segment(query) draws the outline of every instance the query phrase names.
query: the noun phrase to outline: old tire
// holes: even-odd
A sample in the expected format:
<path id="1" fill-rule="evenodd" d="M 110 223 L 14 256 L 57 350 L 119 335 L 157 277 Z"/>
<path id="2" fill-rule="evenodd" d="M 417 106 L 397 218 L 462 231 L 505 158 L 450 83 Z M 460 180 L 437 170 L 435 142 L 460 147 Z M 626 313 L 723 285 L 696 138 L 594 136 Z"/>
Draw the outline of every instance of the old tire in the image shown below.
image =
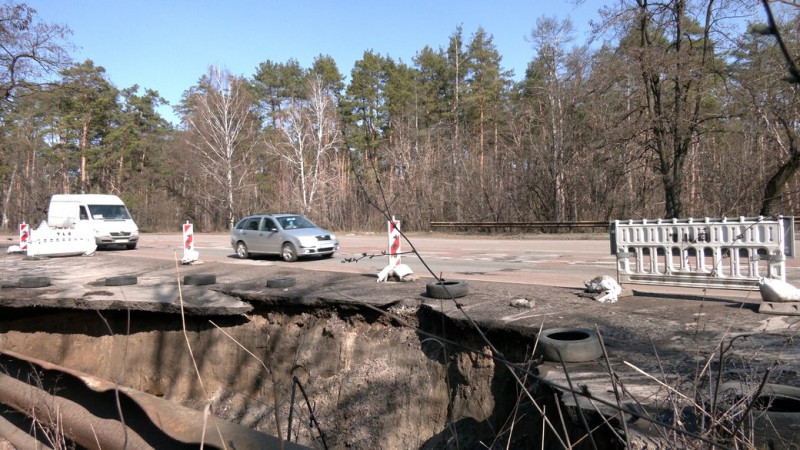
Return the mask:
<path id="1" fill-rule="evenodd" d="M 577 362 L 582 362 L 591 361 L 600 358 L 603 354 L 599 338 L 593 330 L 586 329 L 566 328 L 556 328 L 542 331 L 538 338 L 537 350 L 546 359 L 550 361 Z"/>
<path id="2" fill-rule="evenodd" d="M 748 420 L 748 425 L 753 427 L 754 441 L 756 448 L 794 448 L 785 444 L 800 442 L 800 388 L 794 386 L 766 383 L 763 388 L 758 398 L 743 401 L 746 404 L 753 403 L 754 413 L 752 417 L 752 421 Z M 726 399 L 726 394 L 733 394 L 733 401 L 741 402 L 744 394 L 754 390 L 758 385 L 746 386 L 736 380 L 720 384 L 718 400 Z"/>
<path id="3" fill-rule="evenodd" d="M 34 288 L 45 287 L 50 285 L 50 278 L 45 276 L 24 276 L 19 279 L 18 287 L 23 288 Z"/>
<path id="4" fill-rule="evenodd" d="M 292 243 L 287 242 L 283 244 L 281 255 L 282 259 L 287 262 L 293 262 L 297 261 L 298 257 L 297 251 L 295 247 Z"/>
<path id="5" fill-rule="evenodd" d="M 235 249 L 237 256 L 241 259 L 247 259 L 249 256 L 249 252 L 245 243 L 241 241 L 239 241 L 236 245 Z"/>
<path id="6" fill-rule="evenodd" d="M 296 279 L 292 277 L 283 277 L 279 278 L 273 278 L 267 280 L 266 286 L 272 288 L 285 288 L 292 287 L 296 286 Z"/>
<path id="7" fill-rule="evenodd" d="M 467 295 L 469 291 L 468 282 L 461 280 L 443 280 L 429 282 L 426 286 L 426 292 L 429 297 L 440 299 L 446 299 L 463 297 Z"/>
<path id="8" fill-rule="evenodd" d="M 105 286 L 120 286 L 133 285 L 138 283 L 138 279 L 136 276 L 128 275 L 120 276 L 107 277 L 105 280 Z"/>
<path id="9" fill-rule="evenodd" d="M 190 274 L 184 276 L 183 285 L 201 285 L 216 284 L 216 275 L 212 274 Z"/>

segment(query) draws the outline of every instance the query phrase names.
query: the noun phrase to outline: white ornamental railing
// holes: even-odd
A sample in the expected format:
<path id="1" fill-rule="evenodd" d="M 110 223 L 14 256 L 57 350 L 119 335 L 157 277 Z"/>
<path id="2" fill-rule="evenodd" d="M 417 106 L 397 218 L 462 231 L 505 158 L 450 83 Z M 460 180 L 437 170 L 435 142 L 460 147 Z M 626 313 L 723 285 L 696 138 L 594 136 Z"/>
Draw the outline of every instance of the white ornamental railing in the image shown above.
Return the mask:
<path id="1" fill-rule="evenodd" d="M 759 277 L 786 280 L 785 258 L 794 256 L 794 217 L 788 216 L 771 217 L 748 217 L 713 219 L 674 219 L 613 221 L 610 226 L 611 250 L 617 257 L 617 275 L 619 283 L 757 290 Z"/>
<path id="2" fill-rule="evenodd" d="M 88 221 L 78 221 L 69 227 L 50 227 L 47 221 L 43 221 L 37 229 L 31 231 L 26 254 L 30 257 L 37 256 L 68 256 L 89 255 L 95 252 L 97 247 L 94 230 Z"/>

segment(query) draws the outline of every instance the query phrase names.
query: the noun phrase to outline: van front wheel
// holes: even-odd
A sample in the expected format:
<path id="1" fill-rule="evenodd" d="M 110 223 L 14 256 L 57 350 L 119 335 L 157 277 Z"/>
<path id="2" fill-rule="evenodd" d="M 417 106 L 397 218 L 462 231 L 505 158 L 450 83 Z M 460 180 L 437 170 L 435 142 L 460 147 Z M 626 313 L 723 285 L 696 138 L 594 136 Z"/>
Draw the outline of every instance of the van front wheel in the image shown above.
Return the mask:
<path id="1" fill-rule="evenodd" d="M 128 243 L 130 244 L 126 244 L 126 249 L 131 250 L 132 250 L 136 249 L 137 245 L 137 243 Z"/>

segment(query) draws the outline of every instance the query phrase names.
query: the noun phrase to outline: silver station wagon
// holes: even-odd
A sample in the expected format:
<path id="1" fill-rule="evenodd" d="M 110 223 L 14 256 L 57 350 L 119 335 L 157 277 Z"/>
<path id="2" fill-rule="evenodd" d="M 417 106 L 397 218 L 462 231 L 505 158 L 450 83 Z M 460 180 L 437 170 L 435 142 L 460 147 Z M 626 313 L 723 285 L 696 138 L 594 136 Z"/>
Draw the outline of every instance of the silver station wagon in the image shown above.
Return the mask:
<path id="1" fill-rule="evenodd" d="M 246 217 L 240 220 L 231 231 L 231 244 L 237 255 L 241 258 L 247 258 L 251 255 L 262 254 L 273 254 L 280 255 L 284 261 L 292 262 L 303 256 L 318 255 L 326 258 L 332 256 L 339 248 L 338 240 L 332 232 L 320 228 L 304 217 L 296 214 L 259 214 Z"/>

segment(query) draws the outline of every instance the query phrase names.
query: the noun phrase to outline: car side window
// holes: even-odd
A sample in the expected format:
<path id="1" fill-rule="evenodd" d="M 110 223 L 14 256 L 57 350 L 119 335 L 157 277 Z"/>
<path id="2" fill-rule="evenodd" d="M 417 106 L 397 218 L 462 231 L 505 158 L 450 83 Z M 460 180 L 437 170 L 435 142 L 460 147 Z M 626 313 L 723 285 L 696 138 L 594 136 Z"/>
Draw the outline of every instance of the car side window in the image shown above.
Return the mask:
<path id="1" fill-rule="evenodd" d="M 264 218 L 261 229 L 263 231 L 277 231 L 277 228 L 273 220 L 269 218 Z"/>
<path id="2" fill-rule="evenodd" d="M 259 223 L 259 219 L 255 218 L 254 219 L 250 219 L 250 220 L 246 226 L 247 231 L 248 230 L 253 230 L 257 231 L 258 229 Z"/>

